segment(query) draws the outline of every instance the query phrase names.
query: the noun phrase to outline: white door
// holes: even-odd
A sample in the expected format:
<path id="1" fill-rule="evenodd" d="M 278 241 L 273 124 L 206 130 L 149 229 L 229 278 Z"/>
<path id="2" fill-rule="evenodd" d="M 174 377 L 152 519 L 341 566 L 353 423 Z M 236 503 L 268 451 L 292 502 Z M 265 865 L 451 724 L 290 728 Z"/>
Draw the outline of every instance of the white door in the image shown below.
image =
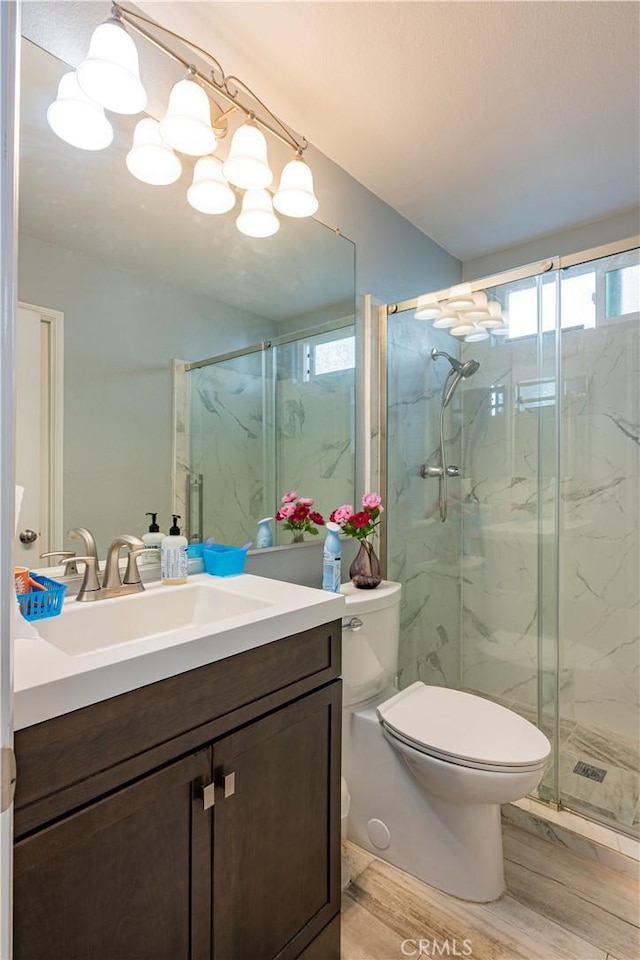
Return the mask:
<path id="1" fill-rule="evenodd" d="M 62 547 L 62 524 L 61 455 L 62 445 L 61 422 L 61 399 L 62 313 L 19 303 L 17 311 L 15 329 L 15 482 L 25 489 L 14 551 L 14 564 L 31 568 L 46 566 L 48 562 L 40 560 L 40 554 Z"/>
<path id="2" fill-rule="evenodd" d="M 0 957 L 9 959 L 12 954 L 11 926 L 12 886 L 12 838 L 13 810 L 12 806 L 13 688 L 11 634 L 11 613 L 14 600 L 12 549 L 14 537 L 14 503 L 15 493 L 12 449 L 13 445 L 13 326 L 17 282 L 15 257 L 17 180 L 17 98 L 18 54 L 20 37 L 19 22 L 19 6 L 15 3 L 0 3 L 0 130 L 2 134 L 2 148 L 0 152 L 0 756 L 1 760 L 0 795 Z"/>

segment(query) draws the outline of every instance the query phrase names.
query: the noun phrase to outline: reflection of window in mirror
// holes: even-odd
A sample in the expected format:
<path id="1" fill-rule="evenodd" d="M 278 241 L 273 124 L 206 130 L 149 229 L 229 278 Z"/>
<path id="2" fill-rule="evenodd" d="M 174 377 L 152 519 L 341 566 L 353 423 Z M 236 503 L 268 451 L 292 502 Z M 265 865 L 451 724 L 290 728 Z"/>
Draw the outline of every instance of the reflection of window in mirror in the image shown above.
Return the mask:
<path id="1" fill-rule="evenodd" d="M 309 380 L 316 377 L 348 370 L 355 369 L 355 335 L 350 331 L 339 336 L 334 332 L 325 338 L 316 338 L 311 342 L 305 343 L 304 358 L 305 364 L 304 379 Z"/>

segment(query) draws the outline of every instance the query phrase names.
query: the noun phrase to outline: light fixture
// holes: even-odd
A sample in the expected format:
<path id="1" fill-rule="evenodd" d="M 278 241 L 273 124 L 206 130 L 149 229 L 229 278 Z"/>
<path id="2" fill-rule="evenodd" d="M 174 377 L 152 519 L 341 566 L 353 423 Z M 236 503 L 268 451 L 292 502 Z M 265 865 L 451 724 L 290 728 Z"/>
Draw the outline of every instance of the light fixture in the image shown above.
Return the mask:
<path id="1" fill-rule="evenodd" d="M 138 122 L 134 130 L 133 145 L 126 158 L 126 164 L 129 171 L 138 179 L 148 184 L 155 185 L 167 185 L 173 183 L 181 176 L 181 164 L 179 159 L 161 137 L 157 121 L 147 117 Z"/>
<path id="2" fill-rule="evenodd" d="M 63 140 L 73 146 L 86 150 L 100 150 L 109 146 L 113 139 L 113 129 L 100 105 L 86 96 L 79 86 L 75 71 L 64 74 L 60 81 L 56 99 L 47 109 L 47 121 L 54 132 Z"/>
<path id="3" fill-rule="evenodd" d="M 463 283 L 450 288 L 449 297 L 446 302 L 447 309 L 452 310 L 463 310 L 475 306 L 470 283 Z"/>
<path id="4" fill-rule="evenodd" d="M 194 209 L 206 214 L 212 215 L 223 214 L 232 209 L 236 201 L 236 196 L 223 175 L 221 161 L 217 158 L 210 156 L 204 156 L 199 159 L 195 165 L 193 181 L 187 193 L 187 200 Z"/>
<path id="5" fill-rule="evenodd" d="M 433 325 L 435 328 L 442 329 L 449 329 L 456 325 L 460 321 L 460 316 L 456 313 L 450 311 L 441 313 L 441 315 L 434 320 Z"/>
<path id="6" fill-rule="evenodd" d="M 209 214 L 225 214 L 235 205 L 236 191 L 246 191 L 236 223 L 239 230 L 252 237 L 268 237 L 280 228 L 274 209 L 287 216 L 297 218 L 312 216 L 318 208 L 311 171 L 302 155 L 309 145 L 306 139 L 295 134 L 241 78 L 226 74 L 218 60 L 204 49 L 162 25 L 114 2 L 111 18 L 93 30 L 87 56 L 73 76 L 61 82 L 57 100 L 49 107 L 48 118 L 52 129 L 65 141 L 85 149 L 99 149 L 110 144 L 113 132 L 103 109 L 131 115 L 145 110 L 147 95 L 140 79 L 138 52 L 128 29 L 138 34 L 187 71 L 187 77 L 173 85 L 165 115 L 159 123 L 147 116 L 136 125 L 132 146 L 125 160 L 128 170 L 139 179 L 154 186 L 173 183 L 180 177 L 182 166 L 174 151 L 197 158 L 186 200 L 198 211 Z M 283 168 L 274 200 L 267 191 L 274 178 L 269 165 L 265 133 L 283 142 L 294 156 Z M 227 135 L 230 118 L 239 118 L 225 162 L 213 157 L 219 139 Z M 194 55 L 207 66 L 198 69 L 191 60 Z"/>
<path id="7" fill-rule="evenodd" d="M 432 295 L 418 297 L 416 313 L 414 315 L 415 319 L 424 320 L 435 320 L 443 314 L 443 310 L 438 301 L 434 299 Z"/>
<path id="8" fill-rule="evenodd" d="M 273 199 L 273 205 L 277 211 L 289 217 L 300 218 L 311 216 L 317 211 L 319 204 L 314 192 L 312 172 L 298 151 L 291 161 L 285 165 L 282 172 L 278 189 Z"/>
<path id="9" fill-rule="evenodd" d="M 255 238 L 265 238 L 274 234 L 278 231 L 280 225 L 278 219 L 273 212 L 271 196 L 266 189 L 246 190 L 243 198 L 241 211 L 236 220 L 236 224 L 239 231 L 248 236 Z"/>
<path id="10" fill-rule="evenodd" d="M 478 320 L 478 322 L 484 329 L 497 329 L 503 326 L 504 322 L 502 316 L 502 308 L 500 303 L 496 301 L 489 301 L 487 307 L 488 315 Z"/>
<path id="11" fill-rule="evenodd" d="M 214 152 L 216 145 L 216 137 L 211 125 L 210 102 L 205 90 L 192 79 L 183 79 L 175 84 L 171 91 L 167 111 L 160 124 L 160 134 L 167 144 L 175 150 L 188 155 L 200 157 Z"/>
<path id="12" fill-rule="evenodd" d="M 273 174 L 268 164 L 266 139 L 251 116 L 243 125 L 236 130 L 233 136 L 228 156 L 223 165 L 223 172 L 229 183 L 246 190 L 255 190 L 268 187 L 273 179 Z"/>
<path id="13" fill-rule="evenodd" d="M 458 322 L 451 327 L 449 332 L 454 336 L 459 337 L 465 337 L 469 334 L 473 333 L 475 329 L 475 325 L 463 316 L 458 321 Z"/>
<path id="14" fill-rule="evenodd" d="M 77 71 L 79 85 L 88 96 L 106 109 L 123 114 L 136 114 L 145 109 L 147 101 L 146 93 L 140 80 L 138 54 L 135 44 L 118 18 L 112 18 L 97 27 L 93 33 L 86 59 L 80 64 Z"/>
<path id="15" fill-rule="evenodd" d="M 480 342 L 489 339 L 489 332 L 481 327 L 476 326 L 473 331 L 465 336 L 465 342 Z"/>

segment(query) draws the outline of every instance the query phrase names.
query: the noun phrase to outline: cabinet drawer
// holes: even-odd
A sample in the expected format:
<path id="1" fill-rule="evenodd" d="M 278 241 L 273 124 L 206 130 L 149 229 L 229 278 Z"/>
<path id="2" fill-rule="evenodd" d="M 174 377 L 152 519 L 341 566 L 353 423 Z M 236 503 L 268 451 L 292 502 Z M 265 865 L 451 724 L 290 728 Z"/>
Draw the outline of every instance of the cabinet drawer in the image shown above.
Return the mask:
<path id="1" fill-rule="evenodd" d="M 340 676 L 341 624 L 338 620 L 147 686 L 16 732 L 15 745 L 18 767 L 15 808 L 17 837 L 65 811 L 85 802 L 162 763 L 246 722 Z M 170 749 L 169 742 L 180 737 L 183 742 Z M 61 791 L 69 791 L 68 801 L 62 802 Z"/>

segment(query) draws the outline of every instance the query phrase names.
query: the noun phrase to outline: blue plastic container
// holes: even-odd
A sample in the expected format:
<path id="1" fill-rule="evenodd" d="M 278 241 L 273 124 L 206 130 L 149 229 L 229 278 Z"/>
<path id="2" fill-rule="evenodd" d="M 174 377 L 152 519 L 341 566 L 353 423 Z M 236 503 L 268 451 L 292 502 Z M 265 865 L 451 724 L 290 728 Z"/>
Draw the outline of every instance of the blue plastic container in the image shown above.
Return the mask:
<path id="1" fill-rule="evenodd" d="M 204 548 L 204 559 L 205 571 L 209 574 L 222 577 L 238 575 L 244 572 L 247 549 L 220 544 L 215 544 Z"/>
<path id="2" fill-rule="evenodd" d="M 28 621 L 32 621 L 56 616 L 60 614 L 67 586 L 44 576 L 29 572 L 30 579 L 43 586 L 45 590 L 33 590 L 27 593 L 18 594 L 17 598 L 22 616 Z"/>

